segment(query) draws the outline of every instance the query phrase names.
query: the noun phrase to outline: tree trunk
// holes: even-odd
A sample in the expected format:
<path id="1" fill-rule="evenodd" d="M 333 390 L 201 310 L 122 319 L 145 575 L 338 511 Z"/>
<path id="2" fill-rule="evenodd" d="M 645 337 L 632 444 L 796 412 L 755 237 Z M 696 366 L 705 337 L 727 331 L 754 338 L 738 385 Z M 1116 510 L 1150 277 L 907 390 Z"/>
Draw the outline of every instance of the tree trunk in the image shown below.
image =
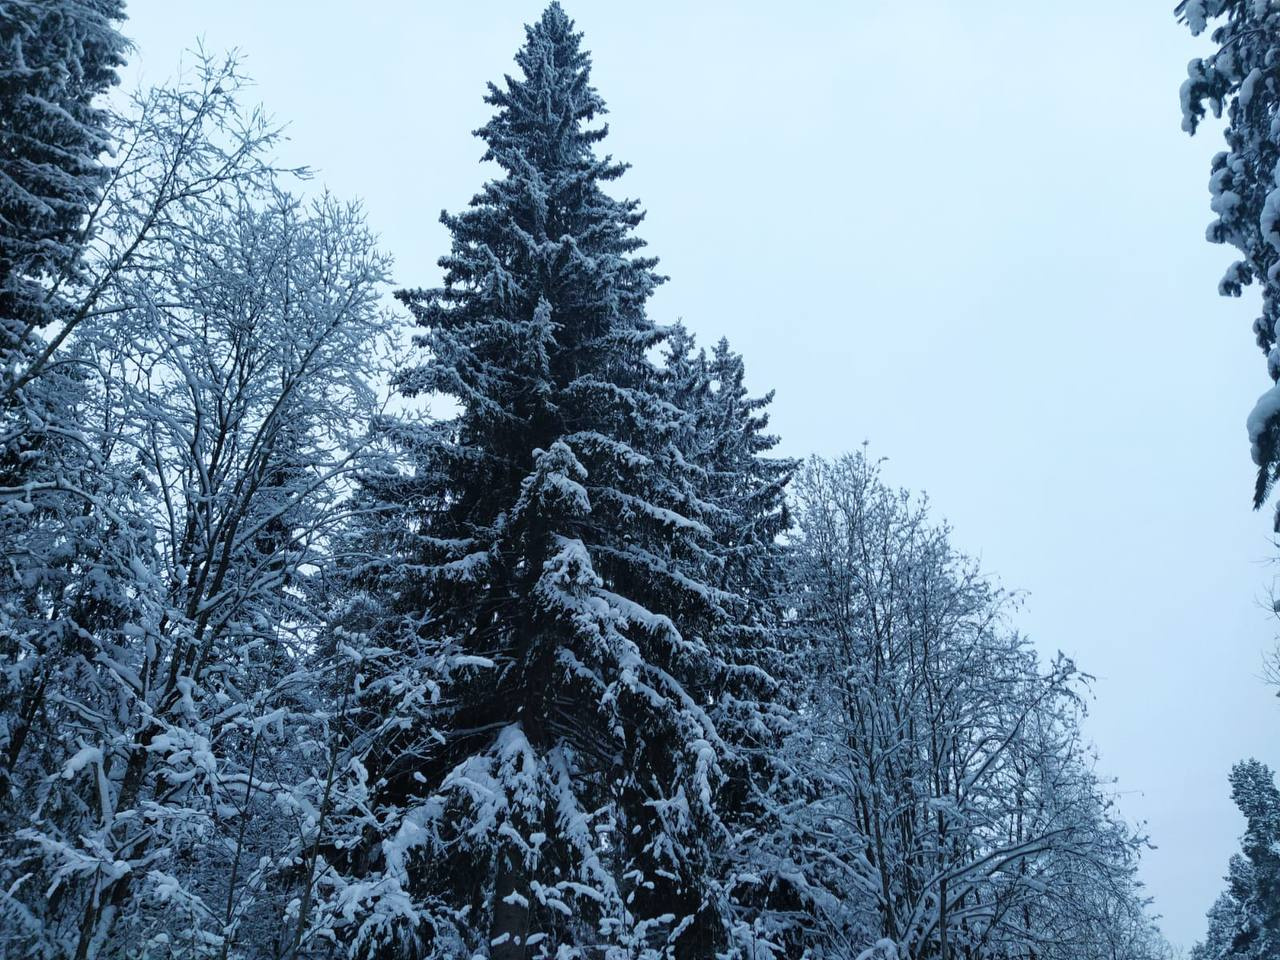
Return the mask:
<path id="1" fill-rule="evenodd" d="M 494 888 L 494 899 L 490 935 L 490 960 L 526 960 L 529 952 L 526 943 L 530 928 L 529 882 L 521 852 L 509 844 L 505 844 L 498 855 L 498 868 Z"/>
<path id="2" fill-rule="evenodd" d="M 939 921 L 940 947 L 939 960 L 948 960 L 948 936 L 947 895 L 947 881 L 945 877 L 940 880 L 939 889 L 940 900 L 939 905 Z"/>

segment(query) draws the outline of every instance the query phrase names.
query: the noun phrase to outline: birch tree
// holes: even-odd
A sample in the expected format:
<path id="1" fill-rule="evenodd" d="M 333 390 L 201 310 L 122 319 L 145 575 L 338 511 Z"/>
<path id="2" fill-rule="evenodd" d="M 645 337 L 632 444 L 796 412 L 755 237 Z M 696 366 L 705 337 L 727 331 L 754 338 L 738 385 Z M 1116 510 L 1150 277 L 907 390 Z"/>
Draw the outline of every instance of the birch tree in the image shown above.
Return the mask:
<path id="1" fill-rule="evenodd" d="M 377 344 L 386 329 L 378 298 L 387 268 L 357 210 L 326 197 L 306 206 L 281 191 L 266 155 L 276 135 L 261 115 L 238 106 L 235 64 L 206 65 L 193 84 L 144 96 L 123 132 L 120 165 L 113 170 L 72 318 L 20 375 L 18 390 L 75 381 L 74 415 L 52 424 L 88 450 L 83 484 L 65 474 L 7 491 L 15 516 L 62 510 L 63 526 L 43 532 L 64 587 L 39 580 L 30 606 L 57 629 L 41 631 L 35 619 L 11 622 L 19 718 L 10 724 L 3 909 L 11 946 L 25 955 L 90 958 L 143 949 L 156 955 L 229 957 L 286 935 L 289 902 L 299 900 L 301 872 L 289 866 L 311 843 L 329 748 L 330 705 L 317 697 L 343 661 L 320 655 L 329 599 L 322 585 L 345 514 L 348 485 L 376 406 Z M 33 543 L 42 526 L 29 521 L 20 533 Z"/>
<path id="2" fill-rule="evenodd" d="M 847 893 L 820 912 L 830 938 L 851 954 L 881 939 L 915 957 L 1094 956 L 1099 918 L 1092 912 L 1097 890 L 1128 890 L 1141 914 L 1133 873 L 1141 838 L 1117 819 L 1079 734 L 1080 674 L 1065 656 L 1042 665 L 1026 640 L 1010 628 L 1011 600 L 950 546 L 948 529 L 929 519 L 927 504 L 884 485 L 876 465 L 861 454 L 826 462 L 813 460 L 797 481 L 794 628 L 813 668 L 800 733 L 792 745 L 813 785 L 797 836 L 822 883 Z M 1085 952 L 1063 952 L 1072 943 Z"/>

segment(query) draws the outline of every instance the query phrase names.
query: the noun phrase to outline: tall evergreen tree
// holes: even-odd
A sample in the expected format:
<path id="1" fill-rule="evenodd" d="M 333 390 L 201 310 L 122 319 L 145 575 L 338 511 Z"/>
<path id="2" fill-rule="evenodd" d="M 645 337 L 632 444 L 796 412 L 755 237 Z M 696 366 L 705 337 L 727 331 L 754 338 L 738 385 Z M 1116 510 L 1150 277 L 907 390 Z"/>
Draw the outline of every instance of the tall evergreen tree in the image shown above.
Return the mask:
<path id="1" fill-rule="evenodd" d="M 713 862 L 726 834 L 716 808 L 725 748 L 709 712 L 709 692 L 726 669 L 711 636 L 739 598 L 719 582 L 725 569 L 710 524 L 716 508 L 700 496 L 699 470 L 680 449 L 686 416 L 670 399 L 649 353 L 665 336 L 646 315 L 646 301 L 661 279 L 633 231 L 643 218 L 636 201 L 614 199 L 605 189 L 626 167 L 594 152 L 608 128 L 592 125 L 605 108 L 590 80 L 590 60 L 564 11 L 554 2 L 531 28 L 516 59 L 520 75 L 488 90 L 496 115 L 478 132 L 499 172 L 460 214 L 442 217 L 453 238 L 442 288 L 400 294 L 418 321 L 428 360 L 400 380 L 407 395 L 446 395 L 458 404 L 456 417 L 427 426 L 399 425 L 392 432 L 420 463 L 414 475 L 382 481 L 379 495 L 414 510 L 395 599 L 405 628 L 394 645 L 415 649 L 438 682 L 436 704 L 414 705 L 402 728 L 373 755 L 382 843 L 369 855 L 379 882 L 355 888 L 381 900 L 362 907 L 376 915 L 392 895 L 410 904 L 397 936 L 451 957 L 450 950 L 488 948 L 493 958 L 551 956 L 591 945 L 629 950 L 633 956 L 711 956 L 725 940 L 724 905 Z"/>
<path id="2" fill-rule="evenodd" d="M 1226 113 L 1224 132 L 1227 149 L 1213 156 L 1209 185 L 1214 218 L 1205 234 L 1210 242 L 1231 244 L 1242 256 L 1229 266 L 1218 287 L 1222 295 L 1241 296 L 1245 286 L 1256 283 L 1261 289 L 1261 311 L 1252 324 L 1256 342 L 1267 358 L 1267 369 L 1273 385 L 1259 397 L 1246 422 L 1252 455 L 1258 470 L 1253 505 L 1262 506 L 1280 473 L 1280 151 L 1280 7 L 1255 0 L 1182 0 L 1175 9 L 1180 20 L 1197 36 L 1212 27 L 1213 54 L 1191 60 L 1181 91 L 1184 130 L 1193 135 L 1210 111 L 1216 119 Z M 1254 759 L 1237 764 L 1231 773 L 1232 797 L 1248 821 L 1243 853 L 1231 859 L 1227 889 L 1210 911 L 1207 938 L 1193 950 L 1193 960 L 1216 960 L 1229 957 L 1271 957 L 1280 952 L 1280 862 L 1274 848 L 1280 841 L 1280 801 L 1271 772 Z M 1280 507 L 1274 521 L 1280 531 Z"/>
<path id="3" fill-rule="evenodd" d="M 671 401 L 685 412 L 681 446 L 685 460 L 696 468 L 699 497 L 709 504 L 708 519 L 716 561 L 716 586 L 737 599 L 728 617 L 710 634 L 723 669 L 704 694 L 721 737 L 730 747 L 722 764 L 727 778 L 720 811 L 733 838 L 719 872 L 733 916 L 731 943 L 747 956 L 767 955 L 776 948 L 797 957 L 808 914 L 797 894 L 795 866 L 766 848 L 781 830 L 780 811 L 795 795 L 789 766 L 783 753 L 783 739 L 791 728 L 797 664 L 794 653 L 784 649 L 783 607 L 786 555 L 780 539 L 791 522 L 785 491 L 798 462 L 769 455 L 779 440 L 768 432 L 768 407 L 774 394 L 751 398 L 745 384 L 745 363 L 722 337 L 708 356 L 682 324 L 673 326 L 666 344 L 666 379 Z"/>
<path id="4" fill-rule="evenodd" d="M 1251 759 L 1234 765 L 1230 777 L 1233 801 L 1247 820 L 1241 852 L 1231 858 L 1227 880 L 1229 886 L 1208 914 L 1209 927 L 1206 939 L 1192 951 L 1192 960 L 1262 960 L 1280 955 L 1280 793 L 1271 770 L 1257 760 Z"/>
<path id="5" fill-rule="evenodd" d="M 123 0 L 6 0 L 0 7 L 0 361 L 6 369 L 14 359 L 9 354 L 26 341 L 31 331 L 58 318 L 64 290 L 74 278 L 90 216 L 108 174 L 100 156 L 109 148 L 106 110 L 95 100 L 115 84 L 127 44 L 114 25 L 123 18 Z"/>
<path id="6" fill-rule="evenodd" d="M 79 406 L 86 399 L 80 375 L 63 370 L 33 382 L 20 382 L 44 346 L 39 329 L 68 316 L 94 215 L 109 173 L 101 159 L 111 140 L 108 114 L 96 100 L 113 85 L 128 42 L 114 28 L 123 15 L 122 0 L 13 0 L 0 4 L 0 691 L 0 792 L 4 789 L 46 691 L 37 666 L 40 651 L 67 641 L 69 615 L 57 605 L 68 597 L 92 592 L 84 569 L 71 573 L 77 560 L 97 569 L 102 553 L 94 538 L 107 530 L 118 537 L 118 527 L 91 513 L 84 498 L 40 495 L 49 488 L 87 490 L 104 483 L 94 446 L 85 442 Z M 106 604 L 99 595 L 92 604 L 71 604 L 88 616 L 104 616 Z"/>

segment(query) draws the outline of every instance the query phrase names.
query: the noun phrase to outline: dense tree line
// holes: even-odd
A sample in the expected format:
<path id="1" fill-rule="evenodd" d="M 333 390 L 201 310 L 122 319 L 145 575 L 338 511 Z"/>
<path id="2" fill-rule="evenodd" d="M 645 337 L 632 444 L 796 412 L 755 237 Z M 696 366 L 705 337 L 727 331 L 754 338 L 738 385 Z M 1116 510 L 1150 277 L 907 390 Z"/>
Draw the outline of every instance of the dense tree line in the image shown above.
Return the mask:
<path id="1" fill-rule="evenodd" d="M 141 93 L 117 113 L 101 102 L 127 52 L 118 0 L 10 0 L 0 3 L 0 378 L 0 954 L 36 958 L 795 958 L 985 960 L 1156 960 L 1166 955 L 1134 873 L 1144 838 L 1119 816 L 1079 729 L 1088 680 L 1063 656 L 1044 663 L 1014 627 L 1014 602 L 957 550 L 922 501 L 890 488 L 865 454 L 806 464 L 775 456 L 766 397 L 748 391 L 744 361 L 724 340 L 705 350 L 682 325 L 657 325 L 646 305 L 662 278 L 637 233 L 644 213 L 614 190 L 626 167 L 598 151 L 607 129 L 581 36 L 556 2 L 527 30 L 514 75 L 488 89 L 493 118 L 478 132 L 494 173 L 462 212 L 442 216 L 452 238 L 439 287 L 398 291 L 399 309 L 385 305 L 390 266 L 354 204 L 291 194 L 303 172 L 274 164 L 278 128 L 244 104 L 236 61 L 204 58 L 183 82 Z M 1277 805 L 1253 775 L 1239 789 L 1260 819 L 1246 872 L 1266 870 Z M 409 357 L 397 327 L 406 312 L 417 326 Z M 1222 911 L 1261 909 L 1243 888 Z M 426 416 L 422 400 L 447 399 L 448 417 Z"/>

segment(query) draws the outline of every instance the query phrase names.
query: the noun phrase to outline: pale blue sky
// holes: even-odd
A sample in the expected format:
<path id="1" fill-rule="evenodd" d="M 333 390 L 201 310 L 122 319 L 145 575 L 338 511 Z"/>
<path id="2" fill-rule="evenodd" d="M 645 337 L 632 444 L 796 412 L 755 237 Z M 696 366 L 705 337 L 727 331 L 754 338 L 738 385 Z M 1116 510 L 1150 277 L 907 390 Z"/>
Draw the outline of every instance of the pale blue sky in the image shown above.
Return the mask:
<path id="1" fill-rule="evenodd" d="M 682 317 L 707 342 L 725 333 L 745 355 L 753 387 L 778 389 L 773 420 L 789 454 L 837 454 L 869 439 L 892 481 L 927 490 L 956 528 L 956 539 L 1009 585 L 1029 591 L 1019 622 L 1047 653 L 1062 648 L 1099 678 L 1088 728 L 1132 818 L 1146 820 L 1155 843 L 1143 871 L 1172 941 L 1197 940 L 1242 825 L 1229 800 L 1226 775 L 1233 760 L 1251 753 L 1276 765 L 1280 704 L 1259 679 L 1276 627 L 1265 600 L 1273 578 L 1269 516 L 1249 512 L 1252 473 L 1243 420 L 1267 381 L 1249 329 L 1255 303 L 1219 300 L 1214 287 L 1231 254 L 1205 243 L 1208 159 L 1221 145 L 1215 129 L 1191 141 L 1181 133 L 1177 93 L 1189 58 L 1208 49 L 1173 21 L 1173 0 L 1086 5 L 1000 0 L 864 0 L 776 3 L 563 0 L 595 55 L 595 82 L 611 107 L 609 150 L 635 166 L 622 185 L 650 211 L 643 233 L 671 279 L 651 305 L 659 322 Z M 472 131 L 485 120 L 484 83 L 506 72 L 540 1 L 130 0 L 129 33 L 139 45 L 129 82 L 165 80 L 198 34 L 210 49 L 241 48 L 261 101 L 291 129 L 285 160 L 308 163 L 337 195 L 362 197 L 405 285 L 432 285 L 447 239 L 437 214 L 464 205 L 484 177 Z"/>

